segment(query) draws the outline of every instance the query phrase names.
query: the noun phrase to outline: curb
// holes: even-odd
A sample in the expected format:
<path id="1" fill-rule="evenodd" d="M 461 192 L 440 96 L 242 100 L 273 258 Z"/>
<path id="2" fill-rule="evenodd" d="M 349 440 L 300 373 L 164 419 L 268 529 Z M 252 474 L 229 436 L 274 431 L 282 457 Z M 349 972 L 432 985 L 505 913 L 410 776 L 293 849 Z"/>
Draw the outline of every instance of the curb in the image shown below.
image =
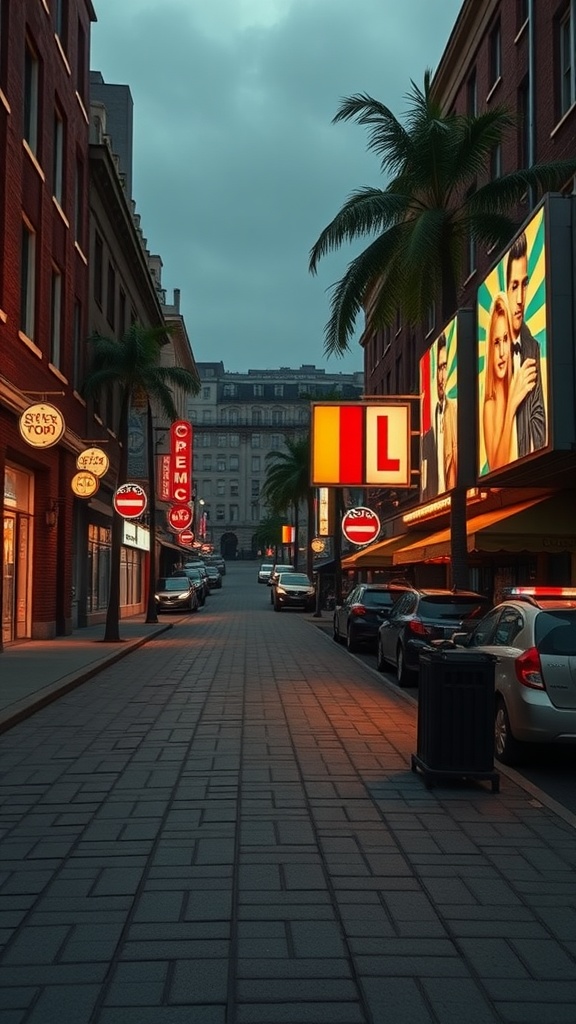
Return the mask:
<path id="1" fill-rule="evenodd" d="M 106 667 L 115 663 L 156 637 L 173 628 L 173 623 L 167 623 L 141 637 L 137 637 L 131 640 L 121 641 L 118 649 L 105 655 L 85 668 L 65 676 L 56 682 L 50 684 L 41 690 L 26 697 L 0 712 L 0 734 L 7 731 L 14 726 L 32 715 L 41 709 L 95 676 Z"/>

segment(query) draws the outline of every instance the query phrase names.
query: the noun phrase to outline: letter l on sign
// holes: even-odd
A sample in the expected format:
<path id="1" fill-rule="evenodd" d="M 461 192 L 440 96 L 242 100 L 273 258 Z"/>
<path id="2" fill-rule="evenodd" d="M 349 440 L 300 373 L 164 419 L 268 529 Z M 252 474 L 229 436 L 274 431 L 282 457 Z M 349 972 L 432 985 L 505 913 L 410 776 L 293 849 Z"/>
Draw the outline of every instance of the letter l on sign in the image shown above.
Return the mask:
<path id="1" fill-rule="evenodd" d="M 410 408 L 406 405 L 389 405 L 385 406 L 373 404 L 366 408 L 366 484 L 385 486 L 410 486 Z"/>

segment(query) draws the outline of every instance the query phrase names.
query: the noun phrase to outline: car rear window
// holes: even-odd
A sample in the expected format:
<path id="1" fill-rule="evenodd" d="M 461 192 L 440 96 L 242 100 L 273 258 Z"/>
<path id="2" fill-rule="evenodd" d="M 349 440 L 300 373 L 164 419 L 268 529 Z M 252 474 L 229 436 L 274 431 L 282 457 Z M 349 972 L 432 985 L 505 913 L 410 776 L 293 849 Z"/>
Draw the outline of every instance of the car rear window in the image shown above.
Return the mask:
<path id="1" fill-rule="evenodd" d="M 384 591 L 368 591 L 370 590 L 364 592 L 361 601 L 364 606 L 370 608 L 389 608 L 399 595 Z"/>
<path id="2" fill-rule="evenodd" d="M 434 620 L 457 620 L 479 618 L 486 614 L 489 609 L 489 605 L 487 601 L 472 597 L 466 598 L 455 595 L 453 599 L 445 595 L 430 595 L 420 601 L 419 614 Z"/>
<path id="3" fill-rule="evenodd" d="M 572 611 L 543 611 L 536 616 L 535 625 L 535 643 L 540 653 L 561 656 L 576 656 L 576 610 Z"/>

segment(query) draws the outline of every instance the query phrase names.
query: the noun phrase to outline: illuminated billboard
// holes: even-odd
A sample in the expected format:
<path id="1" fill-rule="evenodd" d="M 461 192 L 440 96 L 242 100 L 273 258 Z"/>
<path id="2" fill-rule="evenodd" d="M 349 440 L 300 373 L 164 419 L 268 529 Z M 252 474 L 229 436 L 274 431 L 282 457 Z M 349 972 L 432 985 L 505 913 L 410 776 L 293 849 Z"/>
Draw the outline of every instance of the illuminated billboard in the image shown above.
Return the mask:
<path id="1" fill-rule="evenodd" d="M 542 206 L 519 234 L 481 285 L 478 292 L 477 365 L 478 477 L 485 477 L 547 449 L 551 443 L 550 406 L 550 360 L 548 326 L 547 232 L 546 207 Z"/>
<path id="2" fill-rule="evenodd" d="M 410 408 L 407 402 L 380 399 L 376 402 L 341 403 L 331 402 L 312 402 L 311 485 L 317 487 L 361 488 L 367 486 L 386 486 L 409 487 L 411 479 L 410 454 Z"/>
<path id="3" fill-rule="evenodd" d="M 421 420 L 420 425 L 420 501 L 430 501 L 456 487 L 459 479 L 458 466 L 458 362 L 457 357 L 458 319 L 454 317 L 424 354 L 420 361 Z"/>

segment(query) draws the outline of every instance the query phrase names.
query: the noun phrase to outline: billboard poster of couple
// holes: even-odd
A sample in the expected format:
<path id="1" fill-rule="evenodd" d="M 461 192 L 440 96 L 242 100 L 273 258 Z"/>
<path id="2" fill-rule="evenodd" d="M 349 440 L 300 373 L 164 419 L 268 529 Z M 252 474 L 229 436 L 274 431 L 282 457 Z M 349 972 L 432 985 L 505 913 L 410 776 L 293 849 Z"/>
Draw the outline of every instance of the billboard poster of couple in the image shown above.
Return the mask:
<path id="1" fill-rule="evenodd" d="M 546 314 L 546 254 L 544 209 L 541 208 L 478 289 L 478 353 L 477 376 L 478 414 L 478 476 L 485 477 L 547 447 L 549 439 L 547 323 Z"/>
<path id="2" fill-rule="evenodd" d="M 458 393 L 457 378 L 457 317 L 449 323 L 424 354 L 420 361 L 421 422 L 420 438 L 421 501 L 430 501 L 450 491 L 456 486 L 458 471 L 457 414 Z"/>

